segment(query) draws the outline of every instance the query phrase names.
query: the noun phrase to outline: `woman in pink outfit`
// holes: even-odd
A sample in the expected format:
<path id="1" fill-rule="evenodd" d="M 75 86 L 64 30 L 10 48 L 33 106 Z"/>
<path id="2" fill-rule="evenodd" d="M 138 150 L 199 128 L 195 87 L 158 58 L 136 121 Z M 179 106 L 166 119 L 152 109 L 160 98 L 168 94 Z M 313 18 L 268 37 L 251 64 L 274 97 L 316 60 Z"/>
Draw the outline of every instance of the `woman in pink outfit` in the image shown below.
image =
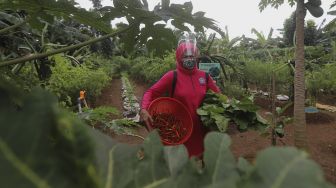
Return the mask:
<path id="1" fill-rule="evenodd" d="M 153 121 L 147 110 L 151 102 L 155 99 L 162 96 L 163 94 L 167 92 L 173 95 L 172 97 L 183 103 L 187 108 L 192 116 L 193 124 L 193 131 L 189 139 L 184 144 L 186 147 L 190 156 L 200 157 L 204 150 L 203 142 L 207 130 L 202 124 L 200 119 L 196 111 L 201 104 L 205 96 L 207 90 L 210 89 L 215 92 L 219 92 L 220 91 L 210 76 L 206 76 L 205 72 L 198 69 L 196 64 L 196 58 L 198 54 L 198 50 L 195 43 L 187 42 L 183 42 L 178 45 L 176 52 L 176 62 L 177 70 L 176 68 L 177 76 L 175 88 L 172 94 L 172 86 L 174 74 L 174 71 L 167 72 L 162 78 L 146 91 L 142 99 L 140 115 L 142 120 L 148 124 Z"/>

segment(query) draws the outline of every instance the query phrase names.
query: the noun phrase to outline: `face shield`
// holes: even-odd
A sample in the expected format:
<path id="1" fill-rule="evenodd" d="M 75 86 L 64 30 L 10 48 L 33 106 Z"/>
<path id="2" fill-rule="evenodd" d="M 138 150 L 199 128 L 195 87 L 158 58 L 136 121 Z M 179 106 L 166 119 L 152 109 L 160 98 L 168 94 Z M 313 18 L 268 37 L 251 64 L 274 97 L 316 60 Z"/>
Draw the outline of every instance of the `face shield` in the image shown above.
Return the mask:
<path id="1" fill-rule="evenodd" d="M 179 38 L 178 45 L 178 49 L 179 47 L 179 46 L 183 45 L 186 47 L 183 49 L 182 60 L 182 64 L 183 68 L 190 70 L 194 69 L 194 68 L 196 65 L 197 46 L 197 43 L 195 35 L 192 33 L 188 33 L 186 32 L 182 34 L 183 35 Z"/>

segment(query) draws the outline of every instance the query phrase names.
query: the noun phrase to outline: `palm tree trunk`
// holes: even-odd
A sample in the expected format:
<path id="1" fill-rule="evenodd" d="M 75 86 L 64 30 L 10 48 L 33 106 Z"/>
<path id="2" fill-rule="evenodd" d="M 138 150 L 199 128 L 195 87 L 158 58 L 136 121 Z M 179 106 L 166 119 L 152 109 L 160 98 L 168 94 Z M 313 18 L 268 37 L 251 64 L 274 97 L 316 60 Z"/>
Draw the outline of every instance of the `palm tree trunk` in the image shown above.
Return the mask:
<path id="1" fill-rule="evenodd" d="M 295 146 L 301 149 L 307 149 L 306 125 L 304 108 L 305 96 L 305 82 L 304 71 L 305 73 L 304 64 L 304 23 L 305 13 L 304 0 L 297 0 L 296 19 L 296 38 L 295 67 L 294 90 L 294 130 L 294 142 Z"/>

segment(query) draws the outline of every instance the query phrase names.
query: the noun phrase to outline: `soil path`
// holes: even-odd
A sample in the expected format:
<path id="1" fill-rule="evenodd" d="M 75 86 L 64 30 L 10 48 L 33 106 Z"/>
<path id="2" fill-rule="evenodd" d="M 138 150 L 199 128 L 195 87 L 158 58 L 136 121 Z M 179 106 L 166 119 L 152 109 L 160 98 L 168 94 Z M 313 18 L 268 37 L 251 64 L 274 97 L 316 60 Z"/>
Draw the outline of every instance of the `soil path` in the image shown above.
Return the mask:
<path id="1" fill-rule="evenodd" d="M 121 93 L 121 79 L 113 79 L 109 85 L 105 88 L 103 89 L 102 93 L 96 100 L 95 106 L 111 106 L 117 108 L 120 113 L 116 116 L 112 116 L 111 119 L 119 119 L 123 118 L 122 114 L 123 110 L 123 105 Z M 98 127 L 98 129 L 102 130 L 104 133 L 110 136 L 115 140 L 122 143 L 132 144 L 140 144 L 144 141 L 140 138 L 135 136 L 123 135 L 119 135 L 115 134 L 112 130 L 106 129 L 102 127 Z M 146 137 L 148 133 L 146 129 L 144 127 L 140 127 L 135 130 L 136 134 L 142 137 Z"/>
<path id="2" fill-rule="evenodd" d="M 311 115 L 307 117 L 307 125 L 308 151 L 312 159 L 319 163 L 323 170 L 325 174 L 327 180 L 335 184 L 336 184 L 336 123 L 335 119 L 336 113 L 324 112 L 315 115 Z M 257 152 L 271 146 L 271 141 L 269 137 L 265 138 L 260 136 L 257 131 L 249 131 L 241 133 L 232 127 L 228 133 L 231 137 L 232 141 L 231 150 L 236 157 L 240 156 L 245 158 L 250 161 L 253 161 L 255 159 Z M 292 124 L 285 126 L 285 136 L 277 141 L 277 146 L 294 146 L 294 128 Z M 265 114 L 266 110 L 261 110 L 260 113 Z M 329 118 L 327 119 L 321 119 L 318 117 Z"/>
<path id="3" fill-rule="evenodd" d="M 120 113 L 116 116 L 113 118 L 122 118 L 122 113 L 123 107 L 121 95 L 121 80 L 119 79 L 113 79 L 109 85 L 103 89 L 101 95 L 96 99 L 95 106 L 111 106 L 117 108 Z"/>

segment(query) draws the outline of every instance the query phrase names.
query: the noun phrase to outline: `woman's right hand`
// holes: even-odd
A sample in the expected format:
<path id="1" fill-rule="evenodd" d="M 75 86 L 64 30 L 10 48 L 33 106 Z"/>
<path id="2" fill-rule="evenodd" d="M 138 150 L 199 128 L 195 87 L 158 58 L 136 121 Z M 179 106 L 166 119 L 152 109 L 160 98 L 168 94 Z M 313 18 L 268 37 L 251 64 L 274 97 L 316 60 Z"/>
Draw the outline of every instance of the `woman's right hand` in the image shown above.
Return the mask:
<path id="1" fill-rule="evenodd" d="M 153 122 L 153 120 L 151 116 L 147 110 L 145 109 L 141 109 L 140 114 L 140 119 L 141 121 L 145 121 L 146 124 L 149 129 L 150 127 L 150 126 Z"/>

